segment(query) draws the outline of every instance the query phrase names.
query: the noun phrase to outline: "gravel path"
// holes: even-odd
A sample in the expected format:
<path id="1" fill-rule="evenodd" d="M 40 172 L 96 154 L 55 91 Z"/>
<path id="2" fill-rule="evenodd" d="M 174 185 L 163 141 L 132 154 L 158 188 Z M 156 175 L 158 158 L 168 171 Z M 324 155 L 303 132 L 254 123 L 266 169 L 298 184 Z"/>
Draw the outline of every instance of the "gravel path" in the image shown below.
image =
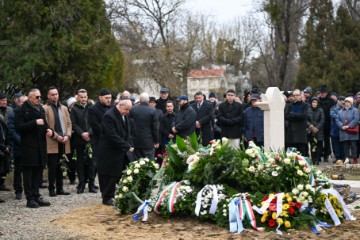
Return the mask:
<path id="1" fill-rule="evenodd" d="M 6 201 L 5 203 L 0 203 L 0 240 L 8 240 L 20 239 L 24 240 L 45 239 L 59 240 L 70 239 L 81 239 L 80 236 L 70 234 L 62 230 L 49 225 L 56 217 L 70 211 L 75 208 L 84 207 L 102 202 L 100 193 L 89 193 L 86 188 L 84 194 L 76 194 L 76 185 L 69 185 L 67 180 L 64 180 L 64 188 L 66 191 L 71 192 L 71 195 L 65 196 L 49 197 L 47 189 L 41 189 L 42 198 L 51 202 L 51 207 L 42 207 L 35 209 L 26 208 L 26 200 L 24 194 L 22 200 L 15 200 L 15 195 L 13 191 L 9 192 L 0 191 L 0 197 Z"/>

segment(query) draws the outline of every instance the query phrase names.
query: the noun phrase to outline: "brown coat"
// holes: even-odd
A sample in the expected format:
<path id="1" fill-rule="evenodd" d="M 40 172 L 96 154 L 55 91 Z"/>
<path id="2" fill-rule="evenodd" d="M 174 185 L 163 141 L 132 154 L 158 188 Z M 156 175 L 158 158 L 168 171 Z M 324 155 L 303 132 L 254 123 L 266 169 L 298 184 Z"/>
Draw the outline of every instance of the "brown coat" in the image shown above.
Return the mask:
<path id="1" fill-rule="evenodd" d="M 72 125 L 69 112 L 67 107 L 63 105 L 61 105 L 62 115 L 63 113 L 64 118 L 64 122 L 66 129 L 66 136 L 71 137 L 72 133 Z M 54 153 L 58 153 L 58 141 L 55 139 L 58 137 L 58 133 L 57 135 L 56 131 L 52 137 L 46 137 L 47 143 L 47 153 L 50 154 Z M 55 125 L 54 113 L 50 105 L 46 104 L 47 105 L 43 105 L 44 111 L 45 109 L 46 119 L 48 124 L 51 129 L 54 129 Z M 70 141 L 68 141 L 65 146 L 65 153 L 67 154 L 71 152 L 70 145 Z"/>

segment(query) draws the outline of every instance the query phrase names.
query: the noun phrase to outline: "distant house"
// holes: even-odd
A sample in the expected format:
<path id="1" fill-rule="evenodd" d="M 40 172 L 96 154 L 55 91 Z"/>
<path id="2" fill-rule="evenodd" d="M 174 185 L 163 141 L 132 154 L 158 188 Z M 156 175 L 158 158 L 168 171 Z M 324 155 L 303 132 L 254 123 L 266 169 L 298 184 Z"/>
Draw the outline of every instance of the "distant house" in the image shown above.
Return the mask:
<path id="1" fill-rule="evenodd" d="M 187 79 L 187 83 L 188 95 L 191 99 L 197 91 L 201 91 L 208 97 L 209 93 L 212 92 L 216 93 L 220 100 L 222 99 L 222 95 L 229 89 L 234 89 L 238 96 L 243 96 L 244 93 L 251 90 L 252 84 L 251 86 L 250 74 L 247 72 L 245 76 L 240 70 L 236 76 L 235 70 L 233 66 L 222 66 L 212 65 L 211 69 L 191 70 L 188 75 Z"/>

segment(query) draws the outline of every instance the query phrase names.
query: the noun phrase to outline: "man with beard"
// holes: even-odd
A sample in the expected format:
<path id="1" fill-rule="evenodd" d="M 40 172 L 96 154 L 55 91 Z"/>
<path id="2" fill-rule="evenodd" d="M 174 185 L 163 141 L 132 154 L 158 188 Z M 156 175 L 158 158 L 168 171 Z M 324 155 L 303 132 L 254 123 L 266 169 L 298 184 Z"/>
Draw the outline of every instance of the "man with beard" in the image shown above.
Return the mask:
<path id="1" fill-rule="evenodd" d="M 87 146 L 91 139 L 90 138 L 88 119 L 88 110 L 91 105 L 88 101 L 88 97 L 86 89 L 80 89 L 78 92 L 78 101 L 74 105 L 71 111 L 71 118 L 73 129 L 73 136 L 72 141 L 74 145 L 76 152 L 76 164 L 77 174 L 79 182 L 77 188 L 77 193 L 79 194 L 83 193 L 86 185 L 86 179 L 88 182 L 89 192 L 97 193 L 94 182 L 95 180 L 94 174 L 95 176 L 94 164 L 92 158 L 89 153 Z"/>
<path id="2" fill-rule="evenodd" d="M 129 162 L 127 155 L 128 152 L 133 152 L 134 150 L 131 140 L 129 119 L 127 115 L 132 107 L 132 104 L 130 100 L 126 99 L 127 100 L 122 100 L 114 107 L 105 113 L 101 125 L 101 132 L 99 144 L 99 152 L 102 152 L 98 156 L 98 171 L 100 188 L 102 195 L 102 203 L 105 205 L 114 205 L 115 186 L 119 181 L 122 175 L 123 170 L 124 170 Z"/>
<path id="3" fill-rule="evenodd" d="M 42 178 L 42 170 L 47 161 L 46 142 L 46 136 L 54 138 L 55 136 L 55 132 L 49 128 L 46 119 L 44 109 L 40 106 L 41 96 L 39 89 L 32 89 L 28 95 L 28 100 L 20 108 L 15 117 L 15 123 L 16 129 L 21 135 L 21 162 L 23 173 L 23 184 L 27 202 L 26 206 L 30 208 L 37 208 L 40 206 L 50 206 L 50 203 L 42 199 L 39 190 L 40 183 Z"/>
<path id="4" fill-rule="evenodd" d="M 43 107 L 45 111 L 46 117 L 48 123 L 50 128 L 54 130 L 54 137 L 47 137 L 48 168 L 48 172 L 49 192 L 50 197 L 55 197 L 58 195 L 69 195 L 70 193 L 64 191 L 63 186 L 63 172 L 61 166 L 61 162 L 64 154 L 69 154 L 71 150 L 70 145 L 70 138 L 72 134 L 72 125 L 68 108 L 60 103 L 58 90 L 54 87 L 49 87 L 47 95 L 48 101 Z M 56 192 L 55 189 L 55 183 L 56 185 Z"/>
<path id="5" fill-rule="evenodd" d="M 191 135 L 195 130 L 196 124 L 196 113 L 194 109 L 192 108 L 188 102 L 188 97 L 184 95 L 183 95 L 176 99 L 178 103 L 180 108 L 178 113 L 176 115 L 174 121 L 172 125 L 172 132 L 173 132 L 181 137 L 185 139 L 186 137 Z"/>
<path id="6" fill-rule="evenodd" d="M 93 106 L 89 107 L 88 118 L 88 123 L 91 129 L 89 131 L 92 145 L 93 155 L 93 160 L 95 164 L 95 169 L 97 166 L 97 161 L 99 142 L 100 138 L 101 126 L 103 116 L 107 110 L 111 107 L 111 103 L 112 99 L 111 91 L 107 89 L 103 89 L 102 91 L 101 89 L 98 99 L 99 99 Z"/>

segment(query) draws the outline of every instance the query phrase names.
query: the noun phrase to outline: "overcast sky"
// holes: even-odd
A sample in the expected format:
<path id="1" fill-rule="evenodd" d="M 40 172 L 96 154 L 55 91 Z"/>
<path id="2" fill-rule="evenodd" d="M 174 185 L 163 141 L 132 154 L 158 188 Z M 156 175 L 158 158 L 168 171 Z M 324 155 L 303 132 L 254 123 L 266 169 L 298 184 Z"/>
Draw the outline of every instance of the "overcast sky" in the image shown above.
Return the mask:
<path id="1" fill-rule="evenodd" d="M 250 11 L 254 11 L 253 0 L 187 0 L 186 4 L 183 6 L 187 9 L 191 10 L 195 12 L 203 13 L 214 16 L 218 20 L 222 22 L 226 22 L 233 19 L 238 16 L 245 15 L 245 13 Z"/>

